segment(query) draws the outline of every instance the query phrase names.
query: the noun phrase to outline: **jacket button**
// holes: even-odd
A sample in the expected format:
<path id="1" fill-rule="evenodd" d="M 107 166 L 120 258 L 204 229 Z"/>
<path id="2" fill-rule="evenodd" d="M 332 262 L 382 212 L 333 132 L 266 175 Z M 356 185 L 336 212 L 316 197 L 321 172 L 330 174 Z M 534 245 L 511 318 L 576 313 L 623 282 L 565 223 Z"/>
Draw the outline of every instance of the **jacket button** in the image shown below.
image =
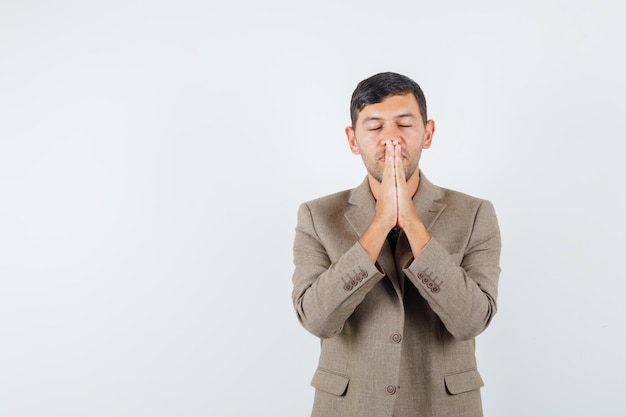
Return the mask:
<path id="1" fill-rule="evenodd" d="M 419 272 L 418 274 L 418 278 L 422 279 L 425 275 L 423 272 Z"/>
<path id="2" fill-rule="evenodd" d="M 393 385 L 388 385 L 386 389 L 387 393 L 391 395 L 395 394 L 396 392 L 396 387 Z"/>
<path id="3" fill-rule="evenodd" d="M 345 289 L 343 290 L 350 291 L 351 291 L 353 287 L 348 283 L 346 283 L 343 288 Z"/>
<path id="4" fill-rule="evenodd" d="M 392 335 L 392 341 L 395 343 L 400 343 L 402 339 L 402 337 L 401 335 L 396 333 Z"/>

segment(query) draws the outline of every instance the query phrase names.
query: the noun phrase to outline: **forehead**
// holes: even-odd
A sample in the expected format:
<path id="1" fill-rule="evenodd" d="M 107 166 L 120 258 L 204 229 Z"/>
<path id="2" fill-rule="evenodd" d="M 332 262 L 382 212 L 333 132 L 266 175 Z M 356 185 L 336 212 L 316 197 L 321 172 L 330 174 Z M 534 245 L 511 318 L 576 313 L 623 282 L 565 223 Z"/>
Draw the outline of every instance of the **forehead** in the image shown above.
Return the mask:
<path id="1" fill-rule="evenodd" d="M 400 95 L 393 95 L 386 98 L 380 102 L 367 105 L 360 111 L 356 122 L 362 121 L 368 118 L 373 118 L 390 119 L 410 115 L 421 118 L 419 107 L 415 96 L 411 93 Z"/>

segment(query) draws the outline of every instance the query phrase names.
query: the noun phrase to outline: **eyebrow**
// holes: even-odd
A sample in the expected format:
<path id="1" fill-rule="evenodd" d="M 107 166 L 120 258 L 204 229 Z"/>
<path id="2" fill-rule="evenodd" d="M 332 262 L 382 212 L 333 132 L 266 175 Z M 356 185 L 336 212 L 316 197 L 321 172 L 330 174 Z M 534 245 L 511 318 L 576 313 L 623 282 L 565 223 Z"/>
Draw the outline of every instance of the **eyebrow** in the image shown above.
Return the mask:
<path id="1" fill-rule="evenodd" d="M 399 119 L 408 117 L 410 118 L 417 119 L 417 116 L 411 113 L 404 113 L 393 117 L 393 119 Z M 370 121 L 378 121 L 383 120 L 383 118 L 375 116 L 371 116 L 366 118 L 362 121 L 362 124 L 366 123 Z"/>

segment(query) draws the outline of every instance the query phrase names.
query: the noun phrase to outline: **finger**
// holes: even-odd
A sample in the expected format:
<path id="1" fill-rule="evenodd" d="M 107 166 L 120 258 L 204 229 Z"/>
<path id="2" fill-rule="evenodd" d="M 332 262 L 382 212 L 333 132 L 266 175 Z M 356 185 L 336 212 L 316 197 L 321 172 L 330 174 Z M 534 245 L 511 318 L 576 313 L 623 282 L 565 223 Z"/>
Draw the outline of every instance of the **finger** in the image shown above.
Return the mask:
<path id="1" fill-rule="evenodd" d="M 400 184 L 405 182 L 404 171 L 403 163 L 401 153 L 401 147 L 397 141 L 394 141 L 394 158 L 395 174 L 396 184 Z"/>
<path id="2" fill-rule="evenodd" d="M 385 163 L 382 177 L 381 189 L 377 203 L 377 213 L 380 209 L 380 213 L 388 224 L 390 228 L 397 224 L 397 197 L 394 161 L 394 148 L 392 142 L 389 141 L 385 143 Z"/>
<path id="3" fill-rule="evenodd" d="M 393 145 L 391 141 L 387 141 L 385 145 L 385 165 L 383 175 L 383 177 L 393 178 L 395 177 L 394 164 L 395 164 L 394 157 L 394 149 Z"/>
<path id="4" fill-rule="evenodd" d="M 394 143 L 391 141 L 387 141 L 386 144 L 386 161 L 387 165 L 392 167 L 394 166 L 394 162 L 395 152 Z"/>

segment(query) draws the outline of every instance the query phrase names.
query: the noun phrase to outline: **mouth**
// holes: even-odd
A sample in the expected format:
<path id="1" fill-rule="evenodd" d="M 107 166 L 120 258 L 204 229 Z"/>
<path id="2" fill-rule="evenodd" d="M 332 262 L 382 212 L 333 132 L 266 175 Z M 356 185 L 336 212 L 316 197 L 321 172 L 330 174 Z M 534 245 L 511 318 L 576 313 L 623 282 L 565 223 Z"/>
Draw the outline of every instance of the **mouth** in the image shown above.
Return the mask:
<path id="1" fill-rule="evenodd" d="M 380 151 L 376 156 L 376 158 L 379 162 L 384 163 L 386 160 L 386 156 L 384 150 L 381 154 Z M 407 153 L 403 150 L 401 150 L 401 158 L 403 161 L 408 159 L 408 157 Z"/>

